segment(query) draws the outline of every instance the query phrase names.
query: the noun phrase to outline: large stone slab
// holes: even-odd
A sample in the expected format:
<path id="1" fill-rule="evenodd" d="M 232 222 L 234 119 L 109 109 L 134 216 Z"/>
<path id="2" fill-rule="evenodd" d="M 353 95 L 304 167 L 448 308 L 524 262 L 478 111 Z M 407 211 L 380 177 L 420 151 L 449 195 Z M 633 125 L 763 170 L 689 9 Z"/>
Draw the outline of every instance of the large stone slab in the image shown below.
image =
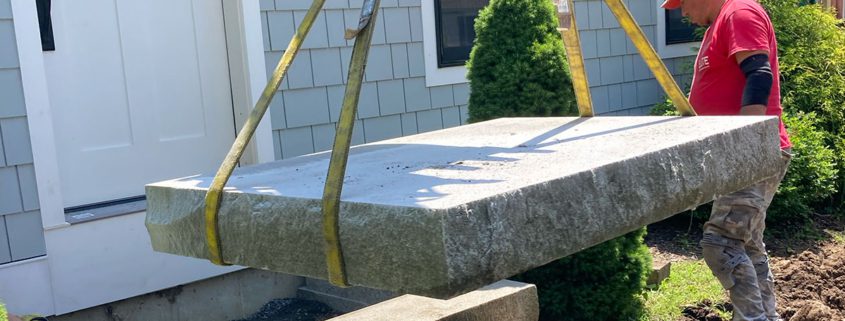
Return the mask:
<path id="1" fill-rule="evenodd" d="M 781 165 L 776 121 L 774 117 L 600 117 L 592 118 L 529 118 L 501 119 L 355 147 L 351 153 L 341 205 L 340 232 L 350 284 L 440 298 L 455 296 L 576 252 L 706 202 L 721 194 L 735 191 L 775 174 Z M 234 173 L 224 194 L 219 220 L 224 260 L 230 263 L 323 279 L 327 278 L 321 222 L 321 196 L 330 153 L 322 153 L 240 169 Z M 212 178 L 201 175 L 147 185 L 148 209 L 146 223 L 155 251 L 207 259 L 203 219 L 204 195 Z"/>
<path id="2" fill-rule="evenodd" d="M 448 300 L 442 300 L 412 295 L 405 295 L 358 310 L 329 320 L 330 321 L 392 321 L 396 320 L 411 321 L 537 321 L 539 317 L 539 306 L 537 290 L 535 285 L 506 280 L 504 280 Z"/>

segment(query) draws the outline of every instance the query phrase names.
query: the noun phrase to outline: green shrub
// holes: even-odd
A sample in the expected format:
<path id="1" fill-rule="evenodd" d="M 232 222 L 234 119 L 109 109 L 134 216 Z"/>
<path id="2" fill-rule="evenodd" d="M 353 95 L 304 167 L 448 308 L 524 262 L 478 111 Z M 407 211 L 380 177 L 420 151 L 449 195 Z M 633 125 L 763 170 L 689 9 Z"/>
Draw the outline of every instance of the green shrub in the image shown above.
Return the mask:
<path id="1" fill-rule="evenodd" d="M 824 132 L 824 144 L 835 152 L 837 159 L 842 159 L 845 154 L 845 98 L 845 29 L 829 10 L 817 5 L 798 6 L 795 0 L 761 0 L 771 17 L 778 40 L 778 49 L 781 80 L 783 105 L 787 113 L 796 114 L 800 112 L 815 113 L 818 129 Z M 833 205 L 835 212 L 844 213 L 843 200 L 845 196 L 845 178 L 840 177 L 836 185 L 837 195 L 827 203 Z M 839 173 L 845 172 L 845 162 L 839 162 L 836 167 Z"/>
<path id="2" fill-rule="evenodd" d="M 549 0 L 493 0 L 481 11 L 475 23 L 476 33 L 475 42 L 467 65 L 471 91 L 469 103 L 469 121 L 474 122 L 500 117 L 572 115 L 576 113 L 574 94 L 561 38 L 556 29 L 557 21 L 554 5 Z"/>
<path id="3" fill-rule="evenodd" d="M 648 249 L 642 241 L 646 233 L 644 228 L 623 236 L 517 276 L 515 280 L 537 284 L 541 313 L 541 320 L 592 320 L 596 321 L 637 319 L 643 312 L 641 293 L 644 288 L 647 277 L 651 270 L 651 257 Z"/>
<path id="4" fill-rule="evenodd" d="M 834 150 L 828 147 L 825 142 L 827 134 L 817 128 L 818 119 L 814 113 L 805 114 L 800 112 L 794 116 L 784 115 L 784 122 L 788 126 L 793 147 L 793 158 L 788 171 L 768 212 L 769 221 L 776 224 L 793 225 L 799 221 L 808 221 L 813 208 L 822 208 L 826 200 L 837 191 L 837 158 Z"/>
<path id="5" fill-rule="evenodd" d="M 561 38 L 556 30 L 557 20 L 553 3 L 547 0 L 491 0 L 488 6 L 481 11 L 475 25 L 477 35 L 468 68 L 471 91 L 469 106 L 470 121 L 480 121 L 498 117 L 576 115 L 575 99 Z M 537 285 L 540 297 L 541 315 L 544 320 L 614 320 L 625 314 L 635 318 L 641 309 L 640 295 L 650 268 L 650 257 L 643 241 L 644 230 L 609 241 L 571 256 L 525 273 L 517 278 Z"/>

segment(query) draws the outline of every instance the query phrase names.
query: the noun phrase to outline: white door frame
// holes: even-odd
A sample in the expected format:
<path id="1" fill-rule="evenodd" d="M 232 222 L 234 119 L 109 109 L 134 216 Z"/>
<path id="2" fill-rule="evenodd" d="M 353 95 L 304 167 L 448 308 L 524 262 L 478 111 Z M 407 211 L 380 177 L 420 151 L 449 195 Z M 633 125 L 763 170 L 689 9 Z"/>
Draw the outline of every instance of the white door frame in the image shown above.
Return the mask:
<path id="1" fill-rule="evenodd" d="M 43 227 L 47 244 L 47 257 L 8 265 L 0 266 L 0 273 L 11 267 L 34 271 L 36 265 L 43 266 L 45 261 L 51 271 L 49 278 L 38 277 L 42 283 L 25 285 L 32 298 L 38 298 L 22 304 L 19 309 L 49 315 L 68 310 L 57 305 L 55 294 L 56 279 L 74 277 L 66 275 L 56 275 L 56 265 L 60 264 L 50 257 L 67 257 L 71 253 L 61 253 L 62 246 L 74 241 L 62 236 L 74 233 L 61 233 L 71 226 L 65 221 L 54 128 L 43 57 L 51 52 L 42 52 L 36 6 L 33 0 L 11 0 L 12 9 L 32 150 Z M 246 117 L 260 96 L 267 79 L 266 74 L 259 2 L 252 0 L 220 0 L 223 7 L 235 121 L 240 129 Z M 262 163 L 275 160 L 275 155 L 270 121 L 265 118 L 259 126 L 243 159 L 244 164 Z M 230 268 L 207 271 L 205 277 L 210 273 L 223 273 L 234 270 Z M 108 218 L 98 224 L 108 224 Z"/>
<path id="2" fill-rule="evenodd" d="M 19 55 L 28 120 L 32 144 L 34 161 L 44 228 L 48 230 L 66 225 L 62 205 L 58 171 L 58 156 L 56 152 L 53 123 L 43 59 L 43 55 L 49 55 L 51 52 L 42 52 L 41 47 L 36 7 L 31 0 L 11 0 Z M 266 82 L 264 51 L 259 6 L 256 1 L 244 0 L 221 0 L 224 9 L 231 84 L 233 95 L 235 119 L 239 129 L 260 96 Z M 250 147 L 245 154 L 243 163 L 248 164 L 267 162 L 275 159 L 273 147 L 272 132 L 267 116 L 260 124 Z"/>

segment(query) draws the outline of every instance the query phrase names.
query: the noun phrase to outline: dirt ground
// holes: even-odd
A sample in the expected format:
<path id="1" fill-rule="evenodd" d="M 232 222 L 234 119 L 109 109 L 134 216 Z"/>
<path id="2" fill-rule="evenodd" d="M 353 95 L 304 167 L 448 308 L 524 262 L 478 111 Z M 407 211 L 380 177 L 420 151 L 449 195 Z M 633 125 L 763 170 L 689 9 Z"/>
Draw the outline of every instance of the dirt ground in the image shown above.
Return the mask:
<path id="1" fill-rule="evenodd" d="M 813 229 L 796 232 L 773 233 L 765 239 L 771 256 L 770 265 L 775 276 L 775 285 L 778 298 L 778 308 L 783 320 L 800 321 L 845 321 L 845 242 L 841 239 L 837 240 L 825 231 L 845 231 L 845 223 L 826 216 L 819 216 Z M 656 263 L 696 259 L 700 258 L 700 248 L 697 243 L 700 239 L 702 222 L 690 219 L 689 215 L 682 214 L 663 222 L 649 226 L 649 234 L 646 239 Z M 713 313 L 714 309 L 730 311 L 731 307 L 729 303 L 719 302 L 701 302 L 694 306 L 682 307 L 685 316 L 678 320 L 695 320 L 718 321 L 723 320 Z M 799 239 L 796 235 L 802 235 Z"/>

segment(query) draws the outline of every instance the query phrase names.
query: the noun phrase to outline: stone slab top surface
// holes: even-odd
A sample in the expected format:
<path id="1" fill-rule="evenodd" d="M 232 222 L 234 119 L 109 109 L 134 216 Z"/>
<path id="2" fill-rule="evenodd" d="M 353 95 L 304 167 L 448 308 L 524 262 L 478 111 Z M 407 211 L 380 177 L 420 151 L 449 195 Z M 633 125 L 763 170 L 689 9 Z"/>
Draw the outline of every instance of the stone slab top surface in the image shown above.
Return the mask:
<path id="1" fill-rule="evenodd" d="M 683 143 L 694 141 L 759 122 L 767 117 L 609 117 L 575 118 L 506 118 L 353 147 L 350 155 L 342 193 L 342 201 L 347 202 L 436 209 L 444 209 L 566 176 L 665 149 Z M 236 170 L 227 185 L 225 192 L 259 194 L 321 200 L 331 152 L 324 152 Z M 156 186 L 183 189 L 207 189 L 214 176 L 198 176 L 150 184 Z"/>
<path id="2" fill-rule="evenodd" d="M 500 119 L 358 146 L 351 150 L 341 199 L 339 219 L 340 238 L 349 284 L 439 298 L 454 297 L 619 236 L 775 175 L 785 164 L 779 149 L 777 117 L 597 117 L 593 118 L 514 118 Z M 327 278 L 322 227 L 321 200 L 330 154 L 326 152 L 237 169 L 223 194 L 218 222 L 223 259 L 233 264 L 323 279 Z M 147 185 L 148 204 L 146 224 L 155 251 L 208 259 L 204 220 L 205 195 L 211 176 L 195 176 Z"/>

